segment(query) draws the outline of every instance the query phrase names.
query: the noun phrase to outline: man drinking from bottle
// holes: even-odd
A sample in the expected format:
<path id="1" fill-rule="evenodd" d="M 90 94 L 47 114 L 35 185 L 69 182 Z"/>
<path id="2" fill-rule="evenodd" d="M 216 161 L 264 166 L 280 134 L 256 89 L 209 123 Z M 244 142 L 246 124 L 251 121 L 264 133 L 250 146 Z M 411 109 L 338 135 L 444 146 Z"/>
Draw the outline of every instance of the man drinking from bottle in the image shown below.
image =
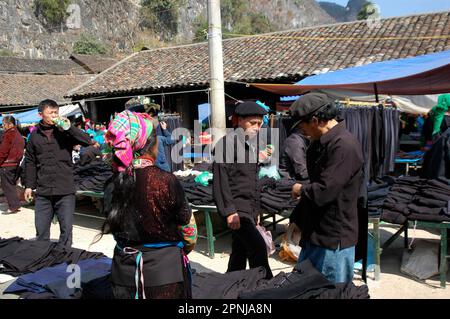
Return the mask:
<path id="1" fill-rule="evenodd" d="M 68 246 L 72 246 L 72 229 L 75 206 L 75 187 L 73 177 L 72 148 L 76 145 L 88 146 L 92 143 L 89 135 L 72 125 L 65 119 L 59 117 L 59 106 L 54 100 L 44 100 L 39 105 L 38 109 L 41 120 L 36 131 L 31 134 L 25 151 L 25 199 L 31 202 L 34 190 L 36 190 L 35 209 L 35 224 L 37 235 L 37 240 L 50 240 L 50 229 L 52 218 L 56 214 L 60 227 L 60 234 L 59 243 Z"/>

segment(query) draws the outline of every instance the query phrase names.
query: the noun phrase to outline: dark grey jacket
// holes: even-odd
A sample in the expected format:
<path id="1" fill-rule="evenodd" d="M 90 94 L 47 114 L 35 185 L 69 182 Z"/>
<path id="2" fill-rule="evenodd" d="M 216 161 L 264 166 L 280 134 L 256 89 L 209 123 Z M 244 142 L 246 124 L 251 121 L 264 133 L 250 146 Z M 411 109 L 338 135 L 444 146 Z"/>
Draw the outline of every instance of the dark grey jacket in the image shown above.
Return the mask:
<path id="1" fill-rule="evenodd" d="M 317 246 L 332 249 L 354 247 L 358 240 L 358 201 L 364 177 L 362 169 L 363 165 L 363 158 L 360 142 L 344 127 L 346 122 L 342 121 L 308 148 L 307 159 L 310 184 L 303 185 L 301 193 L 301 199 L 291 216 L 291 220 L 297 224 L 302 232 L 302 242 L 308 241 Z"/>
<path id="2" fill-rule="evenodd" d="M 308 173 L 306 159 L 306 155 L 307 149 L 309 142 L 305 136 L 301 135 L 298 131 L 294 131 L 285 141 L 285 148 L 283 153 L 282 153 L 280 165 L 280 170 L 287 172 L 291 178 L 294 178 L 298 181 L 308 181 Z"/>
<path id="3" fill-rule="evenodd" d="M 67 131 L 61 131 L 53 127 L 49 139 L 44 131 L 45 127 L 40 123 L 37 130 L 31 134 L 26 147 L 25 158 L 25 185 L 27 188 L 36 189 L 38 195 L 45 196 L 62 195 L 75 194 L 75 189 L 73 172 L 72 151 L 75 145 L 87 146 L 91 144 L 91 140 L 89 135 L 78 129 L 73 126 Z"/>
<path id="4" fill-rule="evenodd" d="M 260 192 L 258 188 L 258 176 L 257 147 L 253 148 L 248 144 L 240 133 L 234 136 L 228 135 L 218 142 L 215 148 L 214 153 L 216 161 L 213 164 L 213 195 L 219 212 L 224 218 L 237 212 L 241 218 L 246 218 L 251 221 L 254 222 L 259 214 L 260 208 Z M 246 160 L 242 163 L 238 163 L 239 156 Z M 235 138 L 235 143 L 227 143 L 227 140 Z M 219 153 L 220 149 L 224 153 Z M 227 155 L 229 160 L 226 160 Z"/>

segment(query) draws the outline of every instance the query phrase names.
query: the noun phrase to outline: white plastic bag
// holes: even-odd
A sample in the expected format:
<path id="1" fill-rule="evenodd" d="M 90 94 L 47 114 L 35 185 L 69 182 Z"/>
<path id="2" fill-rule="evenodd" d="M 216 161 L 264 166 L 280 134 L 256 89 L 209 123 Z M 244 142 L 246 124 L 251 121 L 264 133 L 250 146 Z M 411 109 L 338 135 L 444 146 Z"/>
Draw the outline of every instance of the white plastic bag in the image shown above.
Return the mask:
<path id="1" fill-rule="evenodd" d="M 264 240 L 266 244 L 267 252 L 269 256 L 273 254 L 275 251 L 275 245 L 273 241 L 271 232 L 265 229 L 266 228 L 260 225 L 255 226 L 260 233 Z"/>

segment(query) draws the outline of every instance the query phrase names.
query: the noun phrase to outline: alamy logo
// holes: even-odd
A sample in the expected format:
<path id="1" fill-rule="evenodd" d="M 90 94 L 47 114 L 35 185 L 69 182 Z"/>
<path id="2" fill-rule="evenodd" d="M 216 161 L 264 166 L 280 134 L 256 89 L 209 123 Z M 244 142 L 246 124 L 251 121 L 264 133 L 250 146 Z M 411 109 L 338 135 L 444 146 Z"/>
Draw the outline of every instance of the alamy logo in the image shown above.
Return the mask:
<path id="1" fill-rule="evenodd" d="M 70 4 L 67 9 L 67 13 L 71 14 L 70 15 L 66 20 L 66 24 L 67 28 L 72 29 L 80 29 L 81 27 L 81 10 L 79 5 L 77 4 Z"/>
<path id="2" fill-rule="evenodd" d="M 372 3 L 370 3 L 365 7 L 367 15 L 367 20 L 366 22 L 369 29 L 377 28 L 377 27 L 381 26 L 381 9 L 379 5 Z"/>
<path id="3" fill-rule="evenodd" d="M 213 146 L 212 143 L 199 143 L 199 136 L 209 136 L 211 141 L 217 138 L 223 136 L 224 131 L 212 128 L 203 131 L 199 122 L 195 120 L 194 127 L 194 138 L 192 139 L 191 133 L 188 129 L 182 128 L 178 128 L 173 131 L 171 138 L 175 141 L 180 141 L 173 146 L 171 153 L 171 159 L 174 164 L 181 164 L 183 160 L 192 156 L 202 161 L 222 163 L 263 163 L 273 165 L 279 162 L 280 149 L 279 148 L 279 128 L 262 128 L 256 132 L 246 132 L 241 128 L 233 129 L 227 128 L 225 133 L 227 138 L 218 140 L 217 144 Z M 251 151 L 250 153 L 245 152 L 246 144 Z M 193 143 L 189 142 L 193 139 Z"/>
<path id="4" fill-rule="evenodd" d="M 72 289 L 77 288 L 81 288 L 81 271 L 80 267 L 76 264 L 69 264 L 66 270 L 67 273 L 71 273 L 68 277 L 66 281 L 66 284 L 68 288 Z"/>

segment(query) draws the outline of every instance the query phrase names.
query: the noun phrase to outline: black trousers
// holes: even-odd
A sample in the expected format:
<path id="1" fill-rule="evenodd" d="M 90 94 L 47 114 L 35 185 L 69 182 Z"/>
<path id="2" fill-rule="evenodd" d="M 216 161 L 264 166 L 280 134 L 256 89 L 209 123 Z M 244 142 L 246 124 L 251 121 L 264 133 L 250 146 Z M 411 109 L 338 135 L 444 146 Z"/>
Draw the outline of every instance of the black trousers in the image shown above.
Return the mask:
<path id="1" fill-rule="evenodd" d="M 266 278 L 269 279 L 273 277 L 269 264 L 267 250 L 265 242 L 254 224 L 246 218 L 240 218 L 240 228 L 237 230 L 233 230 L 232 235 L 232 249 L 228 265 L 228 269 L 227 272 L 242 270 L 246 270 L 247 259 L 248 259 L 250 268 L 254 268 L 262 266 L 266 269 Z"/>
<path id="2" fill-rule="evenodd" d="M 17 167 L 1 167 L 0 170 L 1 186 L 3 190 L 8 203 L 9 209 L 14 210 L 20 208 L 20 202 L 17 194 L 16 183 L 16 177 Z"/>
<path id="3" fill-rule="evenodd" d="M 35 204 L 35 224 L 37 235 L 37 240 L 42 240 L 46 241 L 50 240 L 50 230 L 52 218 L 56 213 L 60 227 L 60 232 L 59 243 L 70 247 L 72 244 L 72 233 L 73 219 L 75 208 L 75 194 L 67 194 L 69 195 L 53 196 L 37 196 Z"/>

